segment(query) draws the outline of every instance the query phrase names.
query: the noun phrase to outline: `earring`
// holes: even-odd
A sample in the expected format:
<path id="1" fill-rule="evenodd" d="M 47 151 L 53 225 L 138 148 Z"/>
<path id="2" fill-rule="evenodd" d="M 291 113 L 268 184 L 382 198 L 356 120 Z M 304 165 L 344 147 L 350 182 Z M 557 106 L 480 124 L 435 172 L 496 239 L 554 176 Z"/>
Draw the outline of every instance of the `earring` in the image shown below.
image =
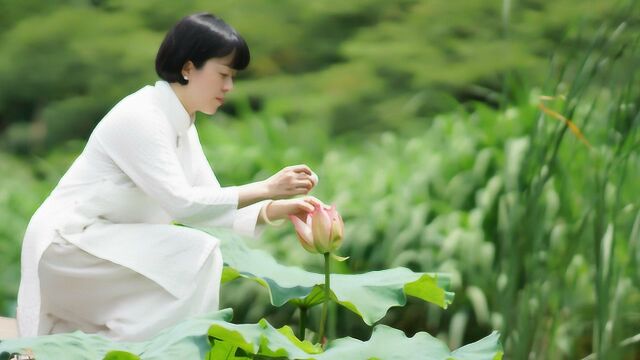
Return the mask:
<path id="1" fill-rule="evenodd" d="M 188 77 L 185 75 L 183 75 L 184 80 L 188 81 Z"/>

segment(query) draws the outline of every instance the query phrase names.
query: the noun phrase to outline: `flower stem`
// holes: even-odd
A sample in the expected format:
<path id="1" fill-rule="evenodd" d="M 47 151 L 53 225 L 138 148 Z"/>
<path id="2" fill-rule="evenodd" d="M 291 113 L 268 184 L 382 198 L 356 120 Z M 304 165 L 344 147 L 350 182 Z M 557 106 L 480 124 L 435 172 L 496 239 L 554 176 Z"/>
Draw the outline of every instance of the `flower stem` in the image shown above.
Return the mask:
<path id="1" fill-rule="evenodd" d="M 318 341 L 322 343 L 328 311 L 328 306 L 330 298 L 330 253 L 324 253 L 325 263 L 325 281 L 324 288 L 325 296 L 324 300 L 319 328 L 318 337 Z"/>
<path id="2" fill-rule="evenodd" d="M 305 341 L 306 330 L 307 310 L 308 308 L 305 306 L 299 306 L 300 315 L 299 332 L 299 336 L 298 336 L 301 341 Z"/>

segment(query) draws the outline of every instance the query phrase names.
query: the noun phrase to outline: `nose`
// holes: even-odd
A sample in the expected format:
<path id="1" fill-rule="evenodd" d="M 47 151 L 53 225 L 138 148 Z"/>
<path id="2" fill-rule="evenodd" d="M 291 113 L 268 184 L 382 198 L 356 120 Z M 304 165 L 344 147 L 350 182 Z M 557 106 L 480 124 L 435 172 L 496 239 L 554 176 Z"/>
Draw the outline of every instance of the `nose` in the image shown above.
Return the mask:
<path id="1" fill-rule="evenodd" d="M 228 92 L 232 90 L 233 88 L 233 79 L 230 75 L 229 77 L 227 77 L 223 85 L 223 89 L 222 87 L 223 92 Z"/>

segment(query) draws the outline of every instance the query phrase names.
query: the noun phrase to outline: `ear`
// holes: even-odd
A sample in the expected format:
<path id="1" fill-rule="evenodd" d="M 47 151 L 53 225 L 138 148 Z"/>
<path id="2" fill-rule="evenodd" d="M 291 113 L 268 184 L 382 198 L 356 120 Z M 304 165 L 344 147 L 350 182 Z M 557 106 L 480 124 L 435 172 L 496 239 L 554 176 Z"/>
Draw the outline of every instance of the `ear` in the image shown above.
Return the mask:
<path id="1" fill-rule="evenodd" d="M 195 69 L 195 66 L 191 60 L 188 60 L 183 66 L 181 72 L 183 78 L 188 79 L 189 79 L 190 76 Z"/>

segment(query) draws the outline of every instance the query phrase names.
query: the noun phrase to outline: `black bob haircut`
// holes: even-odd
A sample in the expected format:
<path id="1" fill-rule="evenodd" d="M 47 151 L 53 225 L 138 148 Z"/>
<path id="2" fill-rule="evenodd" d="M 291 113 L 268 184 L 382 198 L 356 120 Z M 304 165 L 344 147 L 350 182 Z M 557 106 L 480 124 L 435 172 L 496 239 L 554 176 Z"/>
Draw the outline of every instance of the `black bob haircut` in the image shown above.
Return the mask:
<path id="1" fill-rule="evenodd" d="M 170 83 L 177 82 L 184 85 L 189 82 L 182 77 L 182 68 L 188 61 L 192 61 L 196 68 L 200 69 L 208 59 L 226 56 L 234 52 L 234 56 L 230 65 L 233 69 L 242 70 L 246 68 L 250 61 L 250 52 L 245 40 L 230 26 L 218 17 L 208 13 L 199 13 L 184 17 L 167 33 L 158 51 L 155 63 L 156 71 L 160 78 Z"/>

